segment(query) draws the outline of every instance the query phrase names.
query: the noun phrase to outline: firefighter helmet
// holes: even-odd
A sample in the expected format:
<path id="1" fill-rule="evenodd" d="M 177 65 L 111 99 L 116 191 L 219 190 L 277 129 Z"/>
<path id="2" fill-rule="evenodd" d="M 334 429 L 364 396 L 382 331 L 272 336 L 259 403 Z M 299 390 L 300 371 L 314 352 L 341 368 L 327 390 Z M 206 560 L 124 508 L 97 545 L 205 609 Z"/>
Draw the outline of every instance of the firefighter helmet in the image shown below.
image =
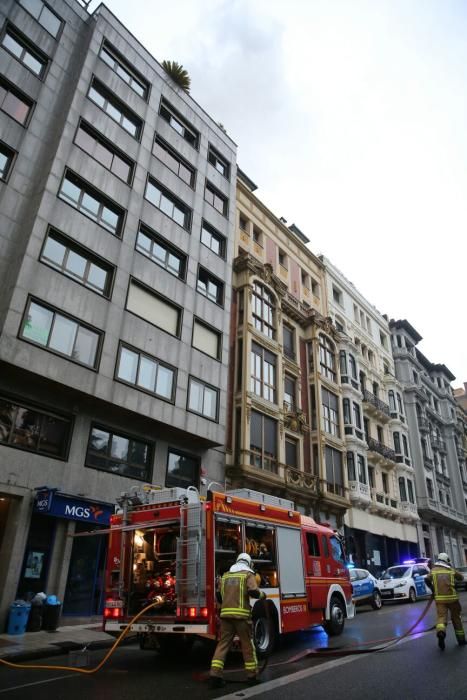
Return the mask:
<path id="1" fill-rule="evenodd" d="M 251 558 L 249 554 L 245 553 L 242 553 L 238 555 L 237 559 L 237 563 L 243 562 L 246 563 L 249 568 L 251 568 L 252 564 Z"/>
<path id="2" fill-rule="evenodd" d="M 437 558 L 439 562 L 440 561 L 449 564 L 450 564 L 450 559 L 447 553 L 442 552 L 444 553 L 440 553 Z"/>

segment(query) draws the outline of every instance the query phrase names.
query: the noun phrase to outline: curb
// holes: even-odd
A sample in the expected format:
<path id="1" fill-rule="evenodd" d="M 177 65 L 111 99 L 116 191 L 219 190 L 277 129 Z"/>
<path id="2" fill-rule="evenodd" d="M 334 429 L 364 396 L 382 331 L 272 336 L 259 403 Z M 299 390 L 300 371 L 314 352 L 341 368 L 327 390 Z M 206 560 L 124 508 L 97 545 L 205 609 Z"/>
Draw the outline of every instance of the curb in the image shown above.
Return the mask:
<path id="1" fill-rule="evenodd" d="M 0 659 L 14 663 L 26 661 L 31 661 L 43 658 L 53 657 L 62 655 L 85 648 L 89 651 L 96 651 L 109 648 L 115 643 L 115 639 L 110 640 L 98 640 L 87 643 L 70 642 L 69 644 L 63 643 L 60 647 L 52 646 L 42 647 L 26 651 L 20 651 L 17 653 L 11 653 L 4 655 L 0 655 Z M 136 642 L 136 636 L 132 636 L 123 639 L 119 646 L 124 646 L 132 644 Z"/>

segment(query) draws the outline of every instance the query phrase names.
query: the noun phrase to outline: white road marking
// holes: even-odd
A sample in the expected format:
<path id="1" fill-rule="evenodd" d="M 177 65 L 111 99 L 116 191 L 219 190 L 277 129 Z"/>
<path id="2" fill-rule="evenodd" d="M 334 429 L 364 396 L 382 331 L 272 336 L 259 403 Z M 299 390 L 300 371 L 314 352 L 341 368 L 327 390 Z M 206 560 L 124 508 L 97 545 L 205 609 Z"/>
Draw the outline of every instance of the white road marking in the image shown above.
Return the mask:
<path id="1" fill-rule="evenodd" d="M 218 700 L 239 700 L 239 698 L 248 698 L 266 693 L 266 692 L 312 676 L 355 661 L 359 659 L 363 659 L 370 655 L 370 654 L 362 654 L 329 661 L 310 669 L 306 669 L 269 681 L 261 683 L 256 686 L 250 687 L 219 697 Z M 391 651 L 401 645 L 427 635 L 433 631 L 429 631 L 420 633 L 404 639 L 391 647 Z"/>
<path id="2" fill-rule="evenodd" d="M 76 677 L 77 674 L 73 673 L 69 674 L 38 681 L 11 687 L 4 689 L 0 690 L 0 694 L 9 692 L 20 689 L 37 685 L 42 684 L 48 683 L 67 678 Z"/>

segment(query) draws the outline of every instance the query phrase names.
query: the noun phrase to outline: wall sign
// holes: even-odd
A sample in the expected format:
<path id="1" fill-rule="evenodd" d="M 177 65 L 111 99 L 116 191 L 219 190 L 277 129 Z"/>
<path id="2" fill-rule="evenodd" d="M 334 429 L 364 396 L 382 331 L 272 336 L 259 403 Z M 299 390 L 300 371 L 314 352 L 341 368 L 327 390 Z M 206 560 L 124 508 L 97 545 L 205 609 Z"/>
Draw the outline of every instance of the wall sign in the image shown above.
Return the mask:
<path id="1" fill-rule="evenodd" d="M 47 514 L 53 516 L 68 519 L 88 522 L 92 524 L 97 524 L 108 525 L 110 522 L 110 517 L 114 512 L 114 506 L 110 504 L 88 501 L 59 493 L 53 489 L 45 489 L 37 492 L 34 508 L 34 511 Z"/>

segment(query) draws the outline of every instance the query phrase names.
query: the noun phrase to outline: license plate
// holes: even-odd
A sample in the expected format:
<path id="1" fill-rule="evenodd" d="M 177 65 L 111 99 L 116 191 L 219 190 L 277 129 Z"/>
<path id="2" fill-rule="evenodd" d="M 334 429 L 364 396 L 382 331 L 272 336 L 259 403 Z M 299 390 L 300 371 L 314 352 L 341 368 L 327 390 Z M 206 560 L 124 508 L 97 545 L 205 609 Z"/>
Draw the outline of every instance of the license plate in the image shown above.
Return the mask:
<path id="1" fill-rule="evenodd" d="M 394 593 L 393 591 L 386 591 L 382 590 L 381 593 L 382 597 L 393 597 Z"/>

